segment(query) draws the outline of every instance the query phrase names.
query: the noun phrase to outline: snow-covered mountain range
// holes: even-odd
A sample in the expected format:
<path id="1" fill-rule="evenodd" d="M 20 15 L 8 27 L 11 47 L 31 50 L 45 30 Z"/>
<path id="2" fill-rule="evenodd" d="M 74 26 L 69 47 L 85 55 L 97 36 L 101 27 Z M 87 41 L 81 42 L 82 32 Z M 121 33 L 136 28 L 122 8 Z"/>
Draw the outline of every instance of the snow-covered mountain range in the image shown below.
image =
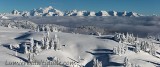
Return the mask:
<path id="1" fill-rule="evenodd" d="M 134 17 L 138 17 L 143 15 L 133 12 L 125 12 L 127 11 L 122 12 L 110 11 L 106 11 L 102 10 L 97 12 L 93 11 L 85 11 L 87 10 L 81 11 L 75 10 L 67 11 L 63 11 L 56 9 L 51 6 L 43 8 L 34 9 L 30 11 L 23 11 L 13 10 L 12 13 L 14 15 L 18 15 L 26 17 L 27 16 L 121 16 Z"/>

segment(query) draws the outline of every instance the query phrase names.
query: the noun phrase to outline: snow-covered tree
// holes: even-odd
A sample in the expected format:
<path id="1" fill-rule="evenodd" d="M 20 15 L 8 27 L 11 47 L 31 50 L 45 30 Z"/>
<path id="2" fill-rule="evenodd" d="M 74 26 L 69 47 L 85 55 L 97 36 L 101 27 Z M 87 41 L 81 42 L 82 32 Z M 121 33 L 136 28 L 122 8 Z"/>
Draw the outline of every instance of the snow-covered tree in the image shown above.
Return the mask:
<path id="1" fill-rule="evenodd" d="M 41 29 L 43 30 L 41 31 L 45 31 L 45 27 L 43 25 Z"/>
<path id="2" fill-rule="evenodd" d="M 54 46 L 55 42 L 54 44 L 54 39 L 52 39 L 50 43 L 50 49 L 54 49 Z"/>
<path id="3" fill-rule="evenodd" d="M 130 63 L 128 58 L 126 56 L 124 59 L 124 67 L 130 67 Z"/>
<path id="4" fill-rule="evenodd" d="M 129 43 L 133 43 L 134 39 L 135 41 L 133 34 L 129 34 L 128 38 L 127 38 Z"/>
<path id="5" fill-rule="evenodd" d="M 38 41 L 34 47 L 34 52 L 37 56 L 38 54 L 39 53 L 41 49 L 38 43 Z"/>
<path id="6" fill-rule="evenodd" d="M 56 50 L 60 49 L 59 39 L 57 38 L 54 43 L 54 49 Z"/>
<path id="7" fill-rule="evenodd" d="M 45 41 L 44 36 L 41 40 L 42 47 L 44 47 Z"/>
<path id="8" fill-rule="evenodd" d="M 140 49 L 146 52 L 149 51 L 150 43 L 146 42 L 147 41 L 142 41 L 140 47 L 142 48 Z"/>
<path id="9" fill-rule="evenodd" d="M 48 26 L 46 26 L 46 31 L 50 32 L 50 27 Z"/>
<path id="10" fill-rule="evenodd" d="M 118 45 L 118 46 L 113 48 L 113 53 L 118 55 L 125 54 L 128 49 L 128 46 L 124 44 L 122 44 Z"/>
<path id="11" fill-rule="evenodd" d="M 49 49 L 49 45 L 50 43 L 48 37 L 45 42 L 45 49 Z"/>
<path id="12" fill-rule="evenodd" d="M 149 53 L 154 56 L 156 56 L 156 48 L 153 42 L 151 46 L 150 45 L 150 49 Z"/>
<path id="13" fill-rule="evenodd" d="M 117 32 L 114 36 L 114 40 L 118 42 L 120 42 L 120 34 L 118 33 Z"/>
<path id="14" fill-rule="evenodd" d="M 39 26 L 37 26 L 37 32 L 40 32 Z"/>
<path id="15" fill-rule="evenodd" d="M 120 39 L 122 43 L 125 42 L 126 42 L 126 38 L 124 34 L 124 33 L 120 35 Z"/>
<path id="16" fill-rule="evenodd" d="M 11 24 L 9 23 L 7 27 L 10 28 L 12 28 Z"/>
<path id="17" fill-rule="evenodd" d="M 93 61 L 93 67 L 102 67 L 102 62 L 98 61 L 98 59 L 94 58 Z"/>
<path id="18" fill-rule="evenodd" d="M 9 49 L 11 49 L 12 51 L 13 47 L 12 44 L 9 44 Z"/>
<path id="19" fill-rule="evenodd" d="M 101 36 L 101 33 L 100 32 L 96 32 L 97 36 Z"/>
<path id="20" fill-rule="evenodd" d="M 15 54 L 15 56 L 18 56 L 17 51 L 16 49 Z"/>
<path id="21" fill-rule="evenodd" d="M 57 48 L 57 44 L 58 43 L 54 42 L 54 50 L 55 50 L 59 49 Z"/>
<path id="22" fill-rule="evenodd" d="M 55 41 L 57 38 L 57 34 L 55 34 L 54 37 Z"/>
<path id="23" fill-rule="evenodd" d="M 47 30 L 47 36 L 49 39 L 50 34 L 49 30 L 48 32 Z"/>
<path id="24" fill-rule="evenodd" d="M 33 52 L 34 40 L 32 37 L 30 40 L 30 51 Z"/>
<path id="25" fill-rule="evenodd" d="M 140 52 L 140 45 L 137 43 L 135 43 L 135 48 L 134 50 L 136 53 Z"/>
<path id="26" fill-rule="evenodd" d="M 52 32 L 58 32 L 58 31 L 57 27 L 52 27 Z"/>
<path id="27" fill-rule="evenodd" d="M 113 53 L 116 54 L 118 54 L 117 47 L 114 47 L 113 49 Z"/>
<path id="28" fill-rule="evenodd" d="M 27 54 L 28 53 L 28 49 L 26 44 L 25 42 L 24 49 L 24 53 Z"/>
<path id="29" fill-rule="evenodd" d="M 28 63 L 31 63 L 33 61 L 32 56 L 32 54 L 30 52 L 28 55 Z"/>
<path id="30" fill-rule="evenodd" d="M 114 40 L 120 43 L 125 43 L 123 42 L 132 43 L 135 41 L 135 36 L 134 38 L 133 34 L 128 34 L 128 32 L 125 36 L 123 32 L 122 34 L 120 33 L 116 33 L 114 36 Z"/>
<path id="31" fill-rule="evenodd" d="M 60 49 L 59 39 L 58 38 L 56 34 L 55 34 L 52 41 L 52 46 L 54 43 L 54 50 L 56 50 Z"/>

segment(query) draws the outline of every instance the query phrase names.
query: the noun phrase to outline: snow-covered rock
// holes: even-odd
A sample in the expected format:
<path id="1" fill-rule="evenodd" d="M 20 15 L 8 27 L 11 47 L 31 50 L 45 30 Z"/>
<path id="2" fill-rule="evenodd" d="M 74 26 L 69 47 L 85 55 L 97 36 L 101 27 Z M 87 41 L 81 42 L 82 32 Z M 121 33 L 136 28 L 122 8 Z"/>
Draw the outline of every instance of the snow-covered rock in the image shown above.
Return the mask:
<path id="1" fill-rule="evenodd" d="M 88 15 L 89 16 L 97 16 L 94 14 L 97 14 L 93 11 L 90 11 Z"/>
<path id="2" fill-rule="evenodd" d="M 110 16 L 107 11 L 100 11 L 95 15 L 98 16 Z"/>
<path id="3" fill-rule="evenodd" d="M 108 13 L 112 16 L 117 16 L 117 12 L 115 11 L 111 11 Z"/>
<path id="4" fill-rule="evenodd" d="M 21 13 L 17 10 L 13 10 L 12 13 L 14 15 L 19 15 Z"/>
<path id="5" fill-rule="evenodd" d="M 134 12 L 131 12 L 127 13 L 127 16 L 132 17 L 136 17 L 140 16 L 140 15 Z"/>

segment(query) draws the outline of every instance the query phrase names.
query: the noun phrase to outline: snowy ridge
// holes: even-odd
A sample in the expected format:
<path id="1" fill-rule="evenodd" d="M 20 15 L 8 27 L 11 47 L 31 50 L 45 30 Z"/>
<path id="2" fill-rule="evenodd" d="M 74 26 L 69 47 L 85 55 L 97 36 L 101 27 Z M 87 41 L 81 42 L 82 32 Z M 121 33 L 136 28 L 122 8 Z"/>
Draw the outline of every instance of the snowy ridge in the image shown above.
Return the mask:
<path id="1" fill-rule="evenodd" d="M 57 60 L 62 63 L 67 61 L 70 62 L 74 62 L 76 63 L 70 65 L 68 64 L 58 65 L 60 64 L 54 65 L 21 65 L 15 64 L 14 66 L 19 67 L 24 67 L 22 66 L 31 67 L 47 67 L 45 66 L 52 67 L 159 67 L 160 61 L 159 56 L 160 58 L 159 49 L 159 41 L 154 40 L 149 38 L 144 38 L 134 37 L 133 34 L 125 33 L 127 34 L 121 33 L 117 33 L 114 35 L 100 35 L 96 36 L 90 35 L 76 34 L 70 33 L 58 32 L 54 31 L 54 32 L 47 30 L 49 31 L 30 31 L 23 29 L 17 29 L 4 27 L 0 27 L 1 32 L 0 33 L 0 43 L 1 41 L 0 51 L 1 55 L 0 56 L 0 60 L 2 67 L 13 67 L 13 65 L 9 64 L 9 62 L 13 62 L 14 61 L 18 62 L 31 63 L 35 63 L 32 61 L 38 61 L 45 60 L 45 62 L 53 62 Z M 8 65 L 4 65 L 5 61 Z M 158 49 L 153 49 L 156 48 Z"/>
<path id="2" fill-rule="evenodd" d="M 56 9 L 51 6 L 44 8 L 34 9 L 30 11 L 23 11 L 21 12 L 17 10 L 13 10 L 12 13 L 14 15 L 18 15 L 26 17 L 27 16 L 123 16 L 132 17 L 136 17 L 143 16 L 139 14 L 134 12 L 125 12 L 127 11 L 122 12 L 110 11 L 106 11 L 102 10 L 98 12 L 90 11 L 85 11 L 87 10 L 81 11 L 75 10 L 67 11 L 63 11 Z"/>

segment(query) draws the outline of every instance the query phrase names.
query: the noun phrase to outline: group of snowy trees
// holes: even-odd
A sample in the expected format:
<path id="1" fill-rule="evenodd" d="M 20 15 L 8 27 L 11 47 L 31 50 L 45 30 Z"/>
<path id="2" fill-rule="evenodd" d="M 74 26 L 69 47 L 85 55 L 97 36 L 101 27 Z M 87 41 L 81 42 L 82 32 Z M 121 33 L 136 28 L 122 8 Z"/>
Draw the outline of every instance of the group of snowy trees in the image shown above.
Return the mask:
<path id="1" fill-rule="evenodd" d="M 138 37 L 134 37 L 133 34 L 128 34 L 128 33 L 125 35 L 120 33 L 116 33 L 114 37 L 114 40 L 120 43 L 124 43 L 124 42 L 132 44 L 134 44 L 134 50 L 136 53 L 140 52 L 140 50 L 147 52 L 154 56 L 156 55 L 156 50 L 157 50 L 154 43 L 150 43 L 146 41 L 140 41 L 139 42 Z M 124 49 L 128 49 L 127 48 L 121 45 L 118 45 L 118 47 L 114 47 L 113 50 L 114 53 L 120 55 L 121 54 L 125 54 L 123 53 L 127 50 Z"/>
<path id="2" fill-rule="evenodd" d="M 34 30 L 37 32 L 44 31 L 57 32 L 58 32 L 58 31 L 57 27 L 49 26 L 45 25 L 47 26 L 43 25 L 38 25 L 36 29 Z"/>
<path id="3" fill-rule="evenodd" d="M 128 45 L 122 44 L 118 45 L 118 46 L 113 48 L 113 53 L 117 55 L 125 54 L 128 49 Z"/>
<path id="4" fill-rule="evenodd" d="M 130 63 L 128 57 L 125 57 L 124 60 L 124 67 L 142 67 L 140 65 L 132 63 Z"/>
<path id="5" fill-rule="evenodd" d="M 55 34 L 53 38 L 50 39 L 49 37 L 49 33 L 46 33 L 48 34 L 41 39 L 42 47 L 45 47 L 43 48 L 47 50 L 48 49 L 52 49 L 56 50 L 60 49 L 59 39 L 58 38 L 56 34 Z"/>
<path id="6" fill-rule="evenodd" d="M 126 36 L 123 32 L 123 34 L 119 33 L 116 33 L 114 36 L 114 40 L 120 43 L 125 43 L 123 42 L 132 43 L 137 39 L 132 35 L 134 34 L 128 34 L 127 32 Z"/>
<path id="7" fill-rule="evenodd" d="M 95 58 L 93 60 L 93 67 L 102 67 L 102 62 Z"/>
<path id="8" fill-rule="evenodd" d="M 124 44 L 123 43 L 123 42 L 127 42 L 133 44 L 134 44 L 134 51 L 137 53 L 141 52 L 139 51 L 141 50 L 149 53 L 154 56 L 156 55 L 156 50 L 157 50 L 154 44 L 155 43 L 150 43 L 146 41 L 140 41 L 142 42 L 138 41 L 138 37 L 134 37 L 133 34 L 129 34 L 127 33 L 126 35 L 118 33 L 116 33 L 114 37 L 114 41 L 115 40 L 119 42 L 121 42 L 121 44 L 116 47 L 113 48 L 113 53 L 117 55 L 126 54 L 124 53 L 128 50 L 128 46 Z"/>
<path id="9" fill-rule="evenodd" d="M 160 41 L 160 33 L 154 34 L 150 34 L 152 33 L 148 34 L 147 39 L 152 39 L 158 41 Z"/>
<path id="10" fill-rule="evenodd" d="M 157 50 L 154 43 L 150 43 L 146 41 L 142 41 L 139 43 L 135 43 L 135 51 L 136 53 L 140 52 L 140 50 L 147 52 L 154 56 L 156 55 L 156 50 Z"/>
<path id="11" fill-rule="evenodd" d="M 26 45 L 26 43 L 24 43 L 23 47 L 24 45 L 24 52 L 25 54 L 30 53 L 35 53 L 37 55 L 40 51 L 45 50 L 51 49 L 58 50 L 60 49 L 59 39 L 56 34 L 55 34 L 53 38 L 49 38 L 49 32 L 46 32 L 48 33 L 44 35 L 40 42 L 35 42 L 33 38 L 30 38 L 30 45 Z"/>
<path id="12" fill-rule="evenodd" d="M 28 63 L 32 63 L 33 60 L 34 62 L 35 55 L 33 53 L 29 53 L 27 57 L 28 59 L 27 58 L 28 62 Z"/>
<path id="13" fill-rule="evenodd" d="M 24 45 L 24 52 L 25 54 L 29 53 L 33 53 L 38 54 L 41 50 L 41 48 L 39 44 L 38 43 L 38 42 L 35 43 L 33 38 L 30 38 L 30 45 L 26 45 L 26 43 L 24 43 L 23 47 Z M 28 50 L 28 48 L 29 48 L 29 49 Z"/>
<path id="14" fill-rule="evenodd" d="M 135 47 L 134 50 L 136 53 L 140 52 L 141 48 L 141 46 L 137 43 L 135 43 Z"/>

